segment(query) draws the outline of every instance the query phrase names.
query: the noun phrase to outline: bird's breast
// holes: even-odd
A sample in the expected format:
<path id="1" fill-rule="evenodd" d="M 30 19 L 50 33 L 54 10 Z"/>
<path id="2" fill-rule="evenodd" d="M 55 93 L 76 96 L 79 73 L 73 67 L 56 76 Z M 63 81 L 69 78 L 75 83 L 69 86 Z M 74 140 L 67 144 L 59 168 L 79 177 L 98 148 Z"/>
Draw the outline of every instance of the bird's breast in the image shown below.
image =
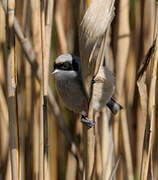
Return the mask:
<path id="1" fill-rule="evenodd" d="M 72 80 L 57 80 L 56 83 L 57 90 L 60 96 L 67 108 L 75 112 L 80 113 L 82 111 L 86 111 L 87 109 L 88 104 L 81 85 L 79 81 L 70 79 Z"/>

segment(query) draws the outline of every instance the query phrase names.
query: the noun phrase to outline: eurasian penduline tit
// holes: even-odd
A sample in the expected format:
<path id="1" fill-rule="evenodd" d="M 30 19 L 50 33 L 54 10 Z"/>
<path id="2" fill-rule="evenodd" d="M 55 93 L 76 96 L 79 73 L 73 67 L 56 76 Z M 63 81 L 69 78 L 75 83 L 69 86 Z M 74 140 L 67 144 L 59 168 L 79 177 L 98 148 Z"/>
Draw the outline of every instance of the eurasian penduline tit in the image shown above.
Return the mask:
<path id="1" fill-rule="evenodd" d="M 81 62 L 79 58 L 79 57 L 69 54 L 63 54 L 56 58 L 56 59 L 54 63 L 54 71 L 51 73 L 55 75 L 55 83 L 57 91 L 67 108 L 73 111 L 82 115 L 81 122 L 82 122 L 88 126 L 91 127 L 95 125 L 94 121 L 90 121 L 86 119 L 86 118 L 88 111 L 88 99 L 84 91 L 81 76 Z M 93 101 L 93 108 L 94 112 L 97 112 L 107 105 L 109 107 L 113 114 L 115 114 L 120 110 L 122 109 L 121 105 L 118 104 L 112 97 L 115 87 L 114 82 L 114 78 L 115 80 L 113 73 L 105 67 L 101 68 L 100 68 L 99 72 L 96 78 L 91 82 L 94 83 L 94 89 L 93 94 L 94 92 Z"/>

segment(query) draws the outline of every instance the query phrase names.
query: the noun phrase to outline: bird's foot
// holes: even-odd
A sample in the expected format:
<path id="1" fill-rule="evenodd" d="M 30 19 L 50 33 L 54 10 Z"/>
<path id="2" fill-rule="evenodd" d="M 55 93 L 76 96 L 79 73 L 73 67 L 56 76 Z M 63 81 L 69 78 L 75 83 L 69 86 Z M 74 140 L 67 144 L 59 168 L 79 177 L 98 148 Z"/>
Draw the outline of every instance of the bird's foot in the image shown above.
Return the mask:
<path id="1" fill-rule="evenodd" d="M 95 122 L 91 120 L 89 120 L 84 116 L 82 114 L 81 121 L 84 125 L 85 125 L 90 128 L 95 126 Z"/>
<path id="2" fill-rule="evenodd" d="M 93 84 L 97 83 L 96 82 L 95 78 L 94 80 L 93 78 L 91 82 L 93 83 L 91 84 Z"/>

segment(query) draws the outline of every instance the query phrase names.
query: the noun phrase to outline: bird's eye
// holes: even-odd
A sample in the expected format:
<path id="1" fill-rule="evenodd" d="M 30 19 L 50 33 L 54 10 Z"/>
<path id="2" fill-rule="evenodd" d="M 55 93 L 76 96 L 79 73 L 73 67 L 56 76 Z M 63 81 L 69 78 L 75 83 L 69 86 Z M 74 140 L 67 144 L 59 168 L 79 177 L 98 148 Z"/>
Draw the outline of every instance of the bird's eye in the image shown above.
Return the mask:
<path id="1" fill-rule="evenodd" d="M 72 70 L 72 65 L 68 62 L 66 62 L 62 64 L 61 69 L 64 70 Z"/>

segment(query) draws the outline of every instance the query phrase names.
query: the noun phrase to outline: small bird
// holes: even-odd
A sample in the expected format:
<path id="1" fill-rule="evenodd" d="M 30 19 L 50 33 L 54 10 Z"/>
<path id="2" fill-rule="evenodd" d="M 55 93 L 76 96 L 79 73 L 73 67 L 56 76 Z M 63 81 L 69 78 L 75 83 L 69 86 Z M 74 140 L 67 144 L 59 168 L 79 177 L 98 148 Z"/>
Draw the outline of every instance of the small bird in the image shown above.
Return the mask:
<path id="1" fill-rule="evenodd" d="M 94 126 L 96 122 L 92 121 L 91 121 L 86 118 L 88 111 L 88 105 L 89 99 L 86 95 L 83 86 L 81 75 L 81 62 L 79 57 L 71 54 L 63 54 L 56 58 L 56 59 L 54 63 L 54 71 L 51 73 L 55 75 L 55 82 L 57 91 L 67 108 L 73 111 L 82 115 L 81 122 L 85 124 L 90 127 Z M 114 93 L 115 87 L 114 83 L 115 79 L 113 73 L 105 67 L 101 67 L 99 71 L 96 78 L 92 80 L 93 86 L 94 84 L 93 104 L 93 108 L 94 112 L 97 112 L 107 105 L 109 107 L 113 114 L 115 114 L 120 110 L 122 109 L 122 106 L 117 103 L 112 97 L 113 93 Z"/>

